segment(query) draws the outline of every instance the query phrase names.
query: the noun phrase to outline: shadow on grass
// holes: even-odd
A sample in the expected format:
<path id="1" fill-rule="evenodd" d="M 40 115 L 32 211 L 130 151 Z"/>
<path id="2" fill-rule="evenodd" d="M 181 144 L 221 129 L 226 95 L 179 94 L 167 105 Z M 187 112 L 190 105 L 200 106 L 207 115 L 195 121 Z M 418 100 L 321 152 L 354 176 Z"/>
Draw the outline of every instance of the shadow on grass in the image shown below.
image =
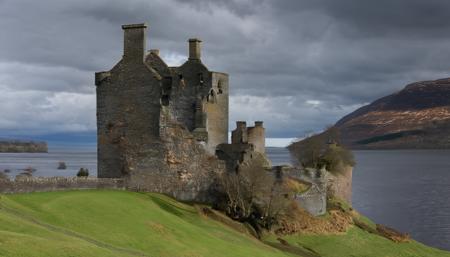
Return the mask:
<path id="1" fill-rule="evenodd" d="M 266 244 L 277 249 L 281 250 L 281 251 L 290 253 L 296 255 L 304 257 L 321 257 L 319 254 L 307 248 L 294 246 L 286 243 L 285 244 L 281 243 L 269 242 L 263 242 Z"/>
<path id="2" fill-rule="evenodd" d="M 166 201 L 158 197 L 149 195 L 150 199 L 162 209 L 170 213 L 179 217 L 183 217 L 184 215 L 184 213 L 183 213 L 185 210 Z"/>

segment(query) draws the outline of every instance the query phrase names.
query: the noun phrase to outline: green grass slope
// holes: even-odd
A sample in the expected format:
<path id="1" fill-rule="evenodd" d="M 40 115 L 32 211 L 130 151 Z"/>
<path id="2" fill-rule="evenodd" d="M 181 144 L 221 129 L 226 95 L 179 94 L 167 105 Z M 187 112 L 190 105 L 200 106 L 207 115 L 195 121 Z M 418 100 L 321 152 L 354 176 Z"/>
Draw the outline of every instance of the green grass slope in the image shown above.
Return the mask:
<path id="1" fill-rule="evenodd" d="M 180 203 L 162 195 L 137 193 L 122 191 L 67 191 L 58 192 L 6 195 L 1 195 L 0 204 L 0 256 L 43 256 L 48 257 L 83 256 L 184 256 L 188 257 L 213 256 L 217 257 L 224 256 L 293 256 L 264 244 L 248 235 L 240 233 L 220 223 L 198 214 L 197 210 L 192 206 Z"/>
<path id="2" fill-rule="evenodd" d="M 349 256 L 380 257 L 409 256 L 432 257 L 450 257 L 450 253 L 428 247 L 416 242 L 397 244 L 386 239 L 366 232 L 355 227 L 342 235 L 299 235 L 282 237 L 287 241 L 281 244 L 275 236 L 267 236 L 265 244 L 246 234 L 236 231 L 224 224 L 201 215 L 194 206 L 181 203 L 163 195 L 148 193 L 138 193 L 123 191 L 89 190 L 8 195 L 0 195 L 0 256 L 16 257 L 21 256 L 27 257 L 42 256 L 48 257 L 103 256 L 148 256 L 175 257 L 268 256 L 345 257 Z"/>
<path id="3" fill-rule="evenodd" d="M 450 257 L 450 252 L 444 251 L 429 247 L 415 241 L 404 243 L 395 243 L 387 239 L 364 231 L 356 227 L 352 227 L 345 235 L 295 235 L 282 237 L 292 247 L 298 247 L 310 249 L 319 256 L 324 257 Z M 275 246 L 280 243 L 273 236 L 266 239 L 267 241 Z"/>

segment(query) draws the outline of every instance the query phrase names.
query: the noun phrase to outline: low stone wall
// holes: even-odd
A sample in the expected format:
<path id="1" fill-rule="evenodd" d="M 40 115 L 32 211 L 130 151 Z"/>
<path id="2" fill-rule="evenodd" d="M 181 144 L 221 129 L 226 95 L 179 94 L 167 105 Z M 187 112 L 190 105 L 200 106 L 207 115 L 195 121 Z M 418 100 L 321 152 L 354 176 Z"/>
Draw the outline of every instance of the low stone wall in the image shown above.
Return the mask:
<path id="1" fill-rule="evenodd" d="M 326 190 L 319 185 L 313 184 L 311 188 L 308 191 L 301 194 L 297 194 L 294 199 L 299 202 L 301 206 L 305 209 L 311 214 L 315 216 L 317 216 L 322 215 L 326 213 L 327 203 L 326 194 Z"/>
<path id="2" fill-rule="evenodd" d="M 79 189 L 125 189 L 126 185 L 123 179 L 102 178 L 62 177 L 33 177 L 29 178 L 19 178 L 15 180 L 0 180 L 0 193 L 19 193 L 40 192 L 55 191 Z"/>
<path id="3" fill-rule="evenodd" d="M 332 174 L 330 173 L 328 177 L 328 184 L 330 185 L 328 194 L 329 192 L 332 196 L 342 199 L 340 200 L 345 200 L 348 204 L 352 205 L 352 175 L 353 167 L 349 166 L 347 166 L 338 174 Z"/>

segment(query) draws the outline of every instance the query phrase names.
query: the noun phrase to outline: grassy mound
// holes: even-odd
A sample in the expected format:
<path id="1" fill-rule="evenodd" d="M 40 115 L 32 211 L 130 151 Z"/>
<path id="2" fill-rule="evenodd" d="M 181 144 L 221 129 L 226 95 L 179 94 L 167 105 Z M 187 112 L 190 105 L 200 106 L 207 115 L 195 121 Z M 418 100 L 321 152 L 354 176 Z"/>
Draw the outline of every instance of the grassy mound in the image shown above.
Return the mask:
<path id="1" fill-rule="evenodd" d="M 383 237 L 368 233 L 357 227 L 352 227 L 343 235 L 296 235 L 283 237 L 283 243 L 274 236 L 265 239 L 275 247 L 284 245 L 294 249 L 299 247 L 303 249 L 309 249 L 318 256 L 325 257 L 344 257 L 348 256 L 355 257 L 445 257 L 450 256 L 450 253 L 429 247 L 414 241 L 406 243 L 396 243 Z"/>
<path id="2" fill-rule="evenodd" d="M 64 192 L 35 193 L 1 196 L 0 205 L 0 256 L 96 256 L 190 256 L 288 256 L 282 252 L 268 246 L 249 236 L 238 232 L 220 223 L 198 214 L 195 208 L 158 194 L 144 194 L 122 191 L 70 191 Z"/>
<path id="3" fill-rule="evenodd" d="M 381 237 L 365 232 L 355 227 L 341 235 L 303 235 L 283 237 L 283 241 L 277 240 L 277 236 L 268 236 L 265 244 L 248 235 L 230 227 L 231 222 L 222 222 L 202 214 L 193 206 L 180 203 L 168 197 L 157 194 L 128 192 L 124 191 L 108 191 L 90 190 L 88 191 L 75 191 L 6 195 L 0 195 L 0 255 L 9 257 L 22 256 L 32 257 L 37 256 L 54 257 L 77 256 L 167 256 L 188 257 L 212 256 L 216 257 L 227 256 L 381 256 L 450 256 L 449 253 L 424 246 L 416 242 L 397 244 Z"/>

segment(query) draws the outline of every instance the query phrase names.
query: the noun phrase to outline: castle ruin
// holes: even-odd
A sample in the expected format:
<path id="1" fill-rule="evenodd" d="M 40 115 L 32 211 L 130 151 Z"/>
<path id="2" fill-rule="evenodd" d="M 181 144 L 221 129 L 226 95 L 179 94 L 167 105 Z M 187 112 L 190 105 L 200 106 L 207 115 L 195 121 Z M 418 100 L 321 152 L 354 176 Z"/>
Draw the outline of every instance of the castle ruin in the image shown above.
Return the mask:
<path id="1" fill-rule="evenodd" d="M 201 61 L 201 40 L 194 38 L 188 40 L 189 58 L 180 67 L 169 67 L 159 55 L 159 50 L 146 51 L 146 34 L 147 24 L 139 24 L 123 25 L 124 37 L 124 50 L 122 59 L 110 70 L 96 73 L 95 80 L 97 95 L 98 178 L 126 178 L 131 188 L 166 193 L 182 200 L 202 200 L 208 197 L 208 193 L 213 185 L 214 174 L 222 172 L 227 168 L 226 163 L 232 161 L 225 158 L 241 155 L 242 151 L 235 155 L 231 153 L 240 147 L 233 146 L 227 151 L 230 155 L 221 160 L 215 154 L 218 146 L 232 146 L 228 141 L 229 91 L 229 83 L 228 74 L 209 70 Z M 233 143 L 246 144 L 248 148 L 245 152 L 258 151 L 264 154 L 264 129 L 261 122 L 257 122 L 253 128 L 245 128 L 239 122 L 237 131 L 233 132 Z"/>
<path id="2" fill-rule="evenodd" d="M 229 79 L 226 73 L 210 71 L 201 61 L 201 40 L 194 38 L 188 40 L 189 57 L 180 67 L 169 67 L 160 56 L 157 48 L 146 52 L 147 24 L 122 25 L 124 33 L 124 47 L 122 59 L 110 71 L 96 72 L 95 77 L 97 101 L 98 179 L 121 179 L 125 188 L 132 190 L 158 192 L 173 196 L 179 200 L 210 202 L 214 201 L 217 194 L 217 178 L 224 172 L 238 172 L 240 166 L 256 159 L 267 168 L 265 172 L 269 172 L 271 164 L 265 153 L 265 131 L 262 121 L 256 121 L 253 127 L 247 127 L 246 121 L 237 121 L 235 130 L 231 132 L 231 144 L 228 141 L 229 93 Z M 324 213 L 324 190 L 317 190 L 300 197 L 300 202 L 305 198 L 306 208 L 316 215 Z"/>

